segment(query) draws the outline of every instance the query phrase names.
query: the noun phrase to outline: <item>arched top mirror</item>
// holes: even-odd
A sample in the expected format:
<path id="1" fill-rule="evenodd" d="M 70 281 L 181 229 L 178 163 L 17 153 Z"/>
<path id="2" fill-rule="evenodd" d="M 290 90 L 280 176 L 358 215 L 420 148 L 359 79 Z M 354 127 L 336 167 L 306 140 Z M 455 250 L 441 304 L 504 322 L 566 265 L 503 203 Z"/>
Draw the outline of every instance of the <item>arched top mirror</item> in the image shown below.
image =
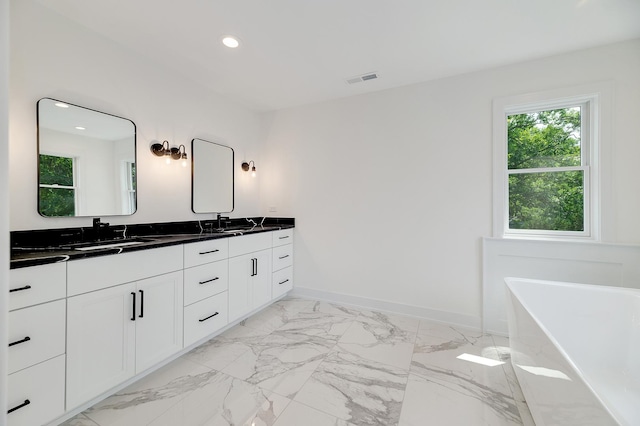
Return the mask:
<path id="1" fill-rule="evenodd" d="M 136 210 L 136 128 L 134 123 L 130 120 L 50 98 L 42 98 L 37 104 L 38 140 L 38 212 L 44 217 L 132 215 Z"/>
<path id="2" fill-rule="evenodd" d="M 200 139 L 192 139 L 192 212 L 197 213 L 228 213 L 234 210 L 234 151 L 231 147 Z"/>

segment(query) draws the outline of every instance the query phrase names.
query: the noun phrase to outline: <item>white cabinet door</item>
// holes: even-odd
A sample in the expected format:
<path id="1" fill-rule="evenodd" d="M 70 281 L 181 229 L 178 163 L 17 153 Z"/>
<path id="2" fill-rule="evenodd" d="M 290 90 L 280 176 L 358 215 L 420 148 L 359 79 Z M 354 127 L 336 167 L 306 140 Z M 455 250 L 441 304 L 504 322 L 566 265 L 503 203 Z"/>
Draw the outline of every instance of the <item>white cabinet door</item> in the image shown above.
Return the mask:
<path id="1" fill-rule="evenodd" d="M 229 285 L 228 292 L 229 314 L 229 322 L 234 321 L 251 311 L 252 301 L 252 293 L 251 284 L 254 267 L 254 257 L 250 254 L 229 259 Z"/>
<path id="2" fill-rule="evenodd" d="M 271 249 L 261 251 L 247 254 L 229 259 L 229 287 L 228 291 L 229 303 L 229 322 L 235 321 L 250 312 L 254 309 L 267 303 L 271 300 L 271 272 L 272 256 Z"/>
<path id="3" fill-rule="evenodd" d="M 139 281 L 137 281 L 136 292 L 137 304 L 135 325 L 136 329 L 136 374 L 141 372 L 172 355 L 182 349 L 183 317 L 183 289 L 182 272 L 175 272 Z"/>
<path id="4" fill-rule="evenodd" d="M 135 375 L 135 341 L 134 300 L 136 289 L 134 282 L 73 297 L 67 299 L 67 408 L 72 409 Z"/>
<path id="5" fill-rule="evenodd" d="M 256 265 L 255 274 L 252 278 L 253 297 L 252 298 L 252 309 L 257 308 L 271 301 L 272 289 L 272 251 L 270 249 L 251 254 L 252 257 L 256 259 Z"/>

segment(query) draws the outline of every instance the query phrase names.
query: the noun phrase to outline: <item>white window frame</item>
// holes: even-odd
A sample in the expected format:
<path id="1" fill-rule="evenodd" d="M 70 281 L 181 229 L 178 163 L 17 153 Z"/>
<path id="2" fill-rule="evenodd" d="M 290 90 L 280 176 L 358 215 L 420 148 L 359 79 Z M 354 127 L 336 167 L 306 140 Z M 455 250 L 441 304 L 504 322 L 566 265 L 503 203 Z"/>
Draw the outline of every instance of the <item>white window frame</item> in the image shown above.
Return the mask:
<path id="1" fill-rule="evenodd" d="M 494 99 L 493 105 L 493 233 L 495 238 L 518 238 L 556 240 L 576 240 L 597 241 L 601 240 L 601 221 L 600 172 L 601 154 L 600 143 L 603 120 L 602 108 L 605 100 L 608 105 L 611 90 L 609 84 L 598 84 Z M 509 195 L 508 178 L 510 174 L 547 170 L 553 172 L 575 170 L 582 170 L 584 174 L 584 231 L 526 230 L 522 229 L 509 229 Z M 507 157 L 508 152 L 507 127 L 507 116 L 517 114 L 563 108 L 581 105 L 581 149 L 582 161 L 580 166 L 543 169 L 508 170 Z"/>
<path id="2" fill-rule="evenodd" d="M 40 154 L 49 156 L 65 158 L 70 158 L 72 161 L 72 173 L 73 185 L 71 186 L 55 184 L 39 184 L 39 188 L 45 188 L 62 189 L 73 190 L 74 198 L 74 216 L 78 215 L 79 207 L 79 199 L 78 176 L 78 158 L 65 154 L 53 153 L 41 152 Z"/>

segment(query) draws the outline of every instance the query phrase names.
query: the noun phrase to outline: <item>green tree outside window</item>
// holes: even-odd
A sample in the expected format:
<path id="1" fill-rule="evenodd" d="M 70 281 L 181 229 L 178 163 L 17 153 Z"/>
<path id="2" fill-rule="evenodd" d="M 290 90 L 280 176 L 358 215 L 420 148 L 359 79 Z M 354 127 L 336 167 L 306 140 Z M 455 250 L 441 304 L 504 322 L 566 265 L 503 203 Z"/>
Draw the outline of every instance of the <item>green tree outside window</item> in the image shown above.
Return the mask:
<path id="1" fill-rule="evenodd" d="M 507 120 L 508 151 L 509 229 L 567 231 L 581 231 L 585 229 L 584 210 L 584 194 L 585 174 L 581 149 L 581 107 L 571 107 L 551 110 L 510 115 Z"/>

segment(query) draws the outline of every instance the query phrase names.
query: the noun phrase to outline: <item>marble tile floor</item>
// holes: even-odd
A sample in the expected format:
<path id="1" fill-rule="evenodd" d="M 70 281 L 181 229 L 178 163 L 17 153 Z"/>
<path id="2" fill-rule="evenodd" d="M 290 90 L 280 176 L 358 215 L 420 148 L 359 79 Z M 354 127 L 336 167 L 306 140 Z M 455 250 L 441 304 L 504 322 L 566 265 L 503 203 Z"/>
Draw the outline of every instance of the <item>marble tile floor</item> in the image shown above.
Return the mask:
<path id="1" fill-rule="evenodd" d="M 482 426 L 534 425 L 509 361 L 508 339 L 475 331 L 403 316 L 295 298 L 286 298 L 276 303 L 155 372 L 66 422 L 64 426 L 209 426 L 226 425 L 261 426 L 354 426 L 358 425 L 405 426 L 451 425 Z M 492 367 L 456 358 L 463 353 L 504 362 Z"/>

